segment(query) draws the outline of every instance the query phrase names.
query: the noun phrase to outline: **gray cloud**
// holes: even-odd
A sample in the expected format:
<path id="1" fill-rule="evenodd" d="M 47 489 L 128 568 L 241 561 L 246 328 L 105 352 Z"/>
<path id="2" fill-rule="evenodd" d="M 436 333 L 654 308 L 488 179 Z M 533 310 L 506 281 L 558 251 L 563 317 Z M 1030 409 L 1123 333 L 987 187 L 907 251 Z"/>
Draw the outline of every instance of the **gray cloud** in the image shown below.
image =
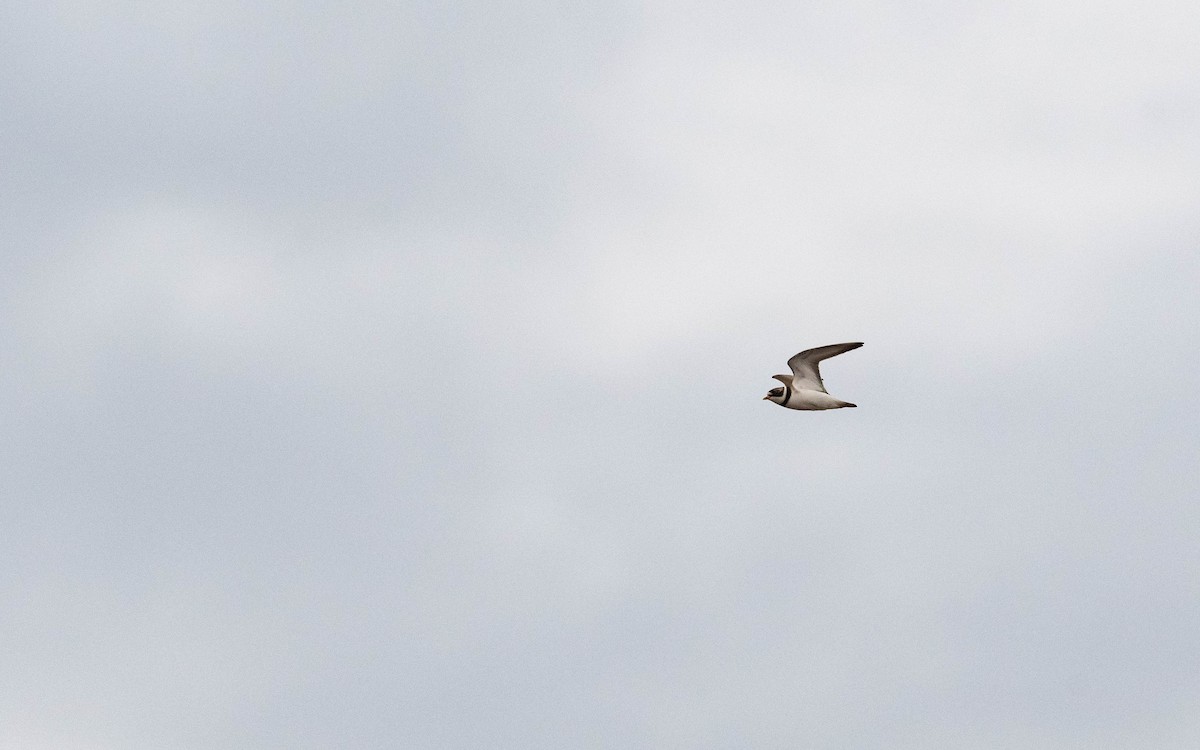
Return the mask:
<path id="1" fill-rule="evenodd" d="M 10 209 L 0 276 L 0 404 L 8 426 L 3 455 L 0 744 L 32 748 L 371 747 L 1194 747 L 1197 738 L 1196 559 L 1196 219 L 1196 13 L 1167 3 L 1108 9 L 1005 3 L 965 10 L 932 3 L 728 8 L 617 4 L 598 11 L 517 3 L 494 6 L 359 5 L 352 13 L 313 4 L 181 7 L 60 3 L 3 12 L 3 191 Z M 803 347 L 854 338 L 868 345 L 825 366 L 831 389 L 861 405 L 851 413 L 787 414 L 758 400 L 788 356 Z"/>

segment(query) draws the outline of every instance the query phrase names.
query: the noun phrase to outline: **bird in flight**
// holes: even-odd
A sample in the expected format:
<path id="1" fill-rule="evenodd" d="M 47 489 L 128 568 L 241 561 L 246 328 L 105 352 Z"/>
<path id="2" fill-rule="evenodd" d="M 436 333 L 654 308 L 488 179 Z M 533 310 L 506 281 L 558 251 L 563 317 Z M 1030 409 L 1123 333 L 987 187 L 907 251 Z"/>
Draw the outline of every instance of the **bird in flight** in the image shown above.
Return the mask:
<path id="1" fill-rule="evenodd" d="M 848 407 L 856 407 L 856 404 L 846 402 L 829 395 L 824 386 L 818 367 L 821 361 L 863 346 L 862 342 L 829 345 L 806 350 L 797 354 L 788 360 L 792 375 L 774 375 L 773 378 L 780 381 L 784 386 L 771 389 L 764 398 L 787 408 L 799 410 L 824 410 Z"/>

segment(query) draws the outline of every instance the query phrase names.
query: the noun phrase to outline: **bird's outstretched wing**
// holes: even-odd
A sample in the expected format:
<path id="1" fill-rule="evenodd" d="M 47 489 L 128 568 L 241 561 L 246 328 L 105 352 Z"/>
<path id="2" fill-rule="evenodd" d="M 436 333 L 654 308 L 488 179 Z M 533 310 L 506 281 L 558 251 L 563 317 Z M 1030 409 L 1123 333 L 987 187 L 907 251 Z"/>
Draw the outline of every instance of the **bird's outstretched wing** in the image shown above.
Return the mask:
<path id="1" fill-rule="evenodd" d="M 792 387 L 796 389 L 806 389 L 826 392 L 818 367 L 820 361 L 863 346 L 863 342 L 855 342 L 823 346 L 803 351 L 797 354 L 787 361 L 793 373 Z"/>

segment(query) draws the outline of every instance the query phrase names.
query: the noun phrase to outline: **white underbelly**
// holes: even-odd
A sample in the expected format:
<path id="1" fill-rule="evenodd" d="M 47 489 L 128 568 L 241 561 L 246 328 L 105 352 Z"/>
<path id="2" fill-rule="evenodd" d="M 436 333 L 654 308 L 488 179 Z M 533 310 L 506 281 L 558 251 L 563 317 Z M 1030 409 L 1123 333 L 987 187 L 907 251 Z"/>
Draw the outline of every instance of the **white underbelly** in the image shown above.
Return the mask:
<path id="1" fill-rule="evenodd" d="M 821 391 L 802 389 L 793 391 L 785 406 L 792 409 L 801 410 L 820 410 L 838 408 L 846 403 Z"/>

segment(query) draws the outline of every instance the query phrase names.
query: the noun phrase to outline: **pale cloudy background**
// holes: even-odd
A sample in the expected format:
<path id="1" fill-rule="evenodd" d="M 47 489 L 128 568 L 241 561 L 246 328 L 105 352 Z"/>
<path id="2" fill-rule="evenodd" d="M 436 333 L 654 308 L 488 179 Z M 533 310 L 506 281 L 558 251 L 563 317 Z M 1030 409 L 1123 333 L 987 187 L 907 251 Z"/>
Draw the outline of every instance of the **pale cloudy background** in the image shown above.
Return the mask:
<path id="1" fill-rule="evenodd" d="M 0 122 L 3 252 L 0 258 L 0 492 L 0 747 L 13 750 L 250 748 L 731 748 L 1200 748 L 1200 331 L 1200 10 L 1192 3 L 576 3 L 9 2 L 0 11 Z M 850 339 L 867 346 L 825 365 L 827 382 L 859 410 L 789 413 L 759 400 L 795 350 Z"/>

